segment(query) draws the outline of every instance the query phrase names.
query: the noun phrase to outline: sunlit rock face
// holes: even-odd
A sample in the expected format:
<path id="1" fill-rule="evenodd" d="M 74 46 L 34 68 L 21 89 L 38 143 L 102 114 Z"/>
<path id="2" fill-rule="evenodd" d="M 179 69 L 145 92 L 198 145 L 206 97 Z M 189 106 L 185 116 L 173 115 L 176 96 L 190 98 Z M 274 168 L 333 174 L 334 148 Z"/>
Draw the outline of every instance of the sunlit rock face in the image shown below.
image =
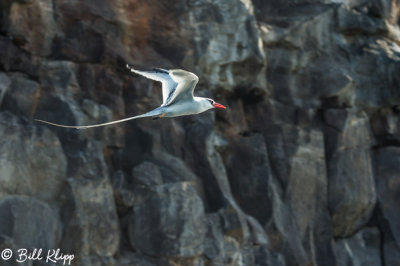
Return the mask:
<path id="1" fill-rule="evenodd" d="M 120 0 L 82 1 L 60 0 L 2 0 L 0 7 L 0 248 L 59 248 L 65 253 L 75 255 L 74 265 L 394 265 L 400 264 L 399 198 L 400 162 L 400 3 L 393 0 L 297 0 L 184 0 Z M 94 124 L 124 118 L 148 111 L 161 103 L 160 84 L 132 74 L 125 67 L 126 63 L 167 68 L 181 68 L 194 72 L 200 79 L 194 94 L 212 98 L 228 107 L 227 111 L 214 110 L 195 116 L 155 120 L 143 119 L 101 128 L 78 130 L 51 127 L 34 122 L 34 118 L 70 125 Z"/>

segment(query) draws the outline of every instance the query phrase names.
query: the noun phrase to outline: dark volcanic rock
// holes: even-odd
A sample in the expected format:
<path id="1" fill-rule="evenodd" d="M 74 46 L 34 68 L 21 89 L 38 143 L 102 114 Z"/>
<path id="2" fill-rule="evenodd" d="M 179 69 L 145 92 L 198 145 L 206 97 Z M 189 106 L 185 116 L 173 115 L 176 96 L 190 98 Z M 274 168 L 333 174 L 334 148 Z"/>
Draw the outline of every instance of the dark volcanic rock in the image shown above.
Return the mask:
<path id="1" fill-rule="evenodd" d="M 325 131 L 328 176 L 329 180 L 329 206 L 332 216 L 333 227 L 334 235 L 338 237 L 346 237 L 352 235 L 357 229 L 368 221 L 374 207 L 376 199 L 375 185 L 373 177 L 370 150 L 372 143 L 370 130 L 367 116 L 364 113 L 358 114 L 352 110 L 343 110 L 327 109 L 324 115 L 327 125 Z"/>
<path id="2" fill-rule="evenodd" d="M 4 73 L 0 72 L 0 106 L 3 101 L 4 96 L 10 87 L 11 82 L 7 75 Z"/>
<path id="3" fill-rule="evenodd" d="M 11 78 L 11 84 L 9 89 L 4 97 L 4 102 L 2 108 L 10 111 L 18 115 L 27 117 L 31 118 L 34 112 L 38 102 L 40 93 L 40 86 L 37 82 L 20 75 L 16 75 Z"/>
<path id="4" fill-rule="evenodd" d="M 163 184 L 162 175 L 158 166 L 153 163 L 149 162 L 144 162 L 134 168 L 132 174 L 134 178 L 135 183 L 139 185 L 145 185 L 149 187 Z"/>
<path id="5" fill-rule="evenodd" d="M 152 190 L 145 190 L 140 193 L 140 197 L 134 205 L 129 228 L 129 235 L 132 246 L 136 249 L 146 254 L 153 256 L 160 254 L 164 256 L 177 256 L 188 257 L 198 255 L 202 253 L 204 248 L 205 222 L 204 208 L 200 197 L 194 184 L 190 182 L 181 182 L 155 186 Z"/>
<path id="6" fill-rule="evenodd" d="M 45 203 L 30 197 L 24 196 L 5 196 L 0 201 L 0 236 L 12 239 L 15 249 L 24 248 L 28 249 L 39 248 L 47 250 L 57 248 L 58 245 L 61 238 L 61 225 L 58 212 L 50 207 Z"/>
<path id="7" fill-rule="evenodd" d="M 393 107 L 391 108 L 382 108 L 377 110 L 371 117 L 371 126 L 374 133 L 377 139 L 377 142 L 381 145 L 385 145 L 388 143 L 400 143 L 400 109 L 397 107 Z"/>
<path id="8" fill-rule="evenodd" d="M 385 234 L 384 243 L 385 261 L 387 261 L 388 265 L 395 265 L 400 257 L 400 232 L 398 212 L 398 200 L 400 188 L 399 178 L 398 177 L 400 169 L 400 151 L 399 147 L 386 147 L 378 150 L 376 154 L 376 177 L 378 201 L 378 206 L 382 214 L 381 223 Z"/>
<path id="9" fill-rule="evenodd" d="M 91 260 L 97 261 L 103 258 L 106 260 L 110 259 L 117 251 L 119 244 L 120 237 L 119 232 L 119 227 L 111 185 L 106 178 L 88 179 L 81 178 L 77 179 L 72 178 L 68 180 L 68 193 L 70 202 L 67 202 L 63 207 L 63 220 L 65 224 L 64 231 L 64 236 L 61 243 L 63 248 L 67 251 L 76 255 L 76 260 L 84 265 Z"/>
<path id="10" fill-rule="evenodd" d="M 0 162 L 0 168 L 2 169 L 0 183 L 0 194 L 4 196 L 8 194 L 28 195 L 46 201 L 57 201 L 62 188 L 66 183 L 66 172 L 67 162 L 60 143 L 56 136 L 46 128 L 32 126 L 13 115 L 7 112 L 0 112 L 0 151 L 1 155 Z"/>
<path id="11" fill-rule="evenodd" d="M 381 260 L 381 251 L 380 247 L 381 245 L 380 241 L 381 237 L 378 228 L 365 228 L 358 232 L 352 237 L 348 239 L 341 239 L 335 242 L 335 247 L 337 258 L 337 264 L 346 266 L 359 265 L 376 265 L 378 266 L 383 264 Z"/>
<path id="12" fill-rule="evenodd" d="M 263 224 L 271 217 L 272 208 L 270 199 L 268 193 L 268 181 L 271 171 L 268 160 L 268 155 L 266 149 L 264 140 L 261 134 L 248 137 L 241 137 L 230 140 L 230 146 L 223 152 L 224 162 L 226 166 L 232 193 L 239 204 L 247 214 L 251 215 Z M 242 158 L 247 158 L 246 162 Z"/>
<path id="13" fill-rule="evenodd" d="M 244 90 L 244 94 L 255 94 L 259 95 L 265 93 L 265 79 L 263 83 L 263 78 L 264 52 L 259 44 L 259 35 L 253 12 L 253 7 L 250 1 L 226 0 L 220 0 L 208 5 L 208 1 L 189 1 L 189 20 L 195 36 L 202 36 L 194 39 L 194 51 L 189 51 L 195 55 L 186 59 L 200 69 L 208 74 L 203 77 L 214 91 L 223 90 L 230 92 L 234 89 L 240 90 Z"/>
<path id="14" fill-rule="evenodd" d="M 55 22 L 55 11 L 53 7 L 53 2 L 50 0 L 41 0 L 37 1 L 29 1 L 25 2 L 21 1 L 14 1 L 9 7 L 8 14 L 9 18 L 6 30 L 16 43 L 24 50 L 34 55 L 47 56 L 49 55 L 52 42 L 57 29 L 57 25 Z"/>

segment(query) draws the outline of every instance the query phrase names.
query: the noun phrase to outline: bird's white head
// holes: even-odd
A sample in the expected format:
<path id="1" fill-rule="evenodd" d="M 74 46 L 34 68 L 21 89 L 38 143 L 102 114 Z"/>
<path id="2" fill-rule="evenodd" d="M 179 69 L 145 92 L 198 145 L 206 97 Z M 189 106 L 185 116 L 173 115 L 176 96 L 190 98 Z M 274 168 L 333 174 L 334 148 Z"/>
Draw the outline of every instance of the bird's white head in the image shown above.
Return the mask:
<path id="1" fill-rule="evenodd" d="M 202 105 L 204 105 L 204 109 L 209 110 L 207 109 L 218 108 L 225 109 L 227 108 L 223 105 L 214 101 L 213 99 L 207 98 L 201 98 Z"/>

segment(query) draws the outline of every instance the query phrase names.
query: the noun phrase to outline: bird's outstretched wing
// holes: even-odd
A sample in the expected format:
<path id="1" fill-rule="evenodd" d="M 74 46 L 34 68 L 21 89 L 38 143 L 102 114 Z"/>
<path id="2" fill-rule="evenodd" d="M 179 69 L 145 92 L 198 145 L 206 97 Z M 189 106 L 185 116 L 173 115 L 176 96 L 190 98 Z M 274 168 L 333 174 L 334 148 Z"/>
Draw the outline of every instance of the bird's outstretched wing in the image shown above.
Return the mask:
<path id="1" fill-rule="evenodd" d="M 176 89 L 168 96 L 167 101 L 166 99 L 167 104 L 171 104 L 173 102 L 180 101 L 178 100 L 188 99 L 188 100 L 193 98 L 193 95 L 194 89 L 199 80 L 197 76 L 193 73 L 184 70 L 178 69 L 174 69 L 169 71 L 169 75 L 177 84 Z"/>
<path id="2" fill-rule="evenodd" d="M 129 64 L 127 64 L 127 68 L 131 70 L 130 71 L 145 77 L 152 80 L 158 81 L 162 83 L 162 87 L 163 101 L 162 105 L 166 105 L 167 100 L 171 94 L 175 91 L 178 84 L 177 82 L 173 80 L 171 76 L 169 75 L 169 71 L 164 69 L 158 68 L 146 68 L 146 67 Z"/>
<path id="3" fill-rule="evenodd" d="M 81 126 L 77 126 L 63 125 L 50 122 L 42 120 L 37 119 L 33 119 L 36 121 L 48 124 L 59 127 L 68 128 L 80 129 L 84 129 L 103 126 L 110 125 L 127 121 L 139 118 L 150 117 L 156 117 L 162 114 L 163 114 L 163 110 L 162 106 L 144 114 L 119 120 L 104 123 L 91 125 Z"/>
<path id="4" fill-rule="evenodd" d="M 199 79 L 196 75 L 190 72 L 184 70 L 178 69 L 167 70 L 159 68 L 148 68 L 140 66 L 135 65 L 127 64 L 127 68 L 128 68 L 133 72 L 153 80 L 160 81 L 162 84 L 163 98 L 163 102 L 162 106 L 168 105 L 175 101 L 183 99 L 191 99 L 193 96 L 193 92 L 196 85 Z"/>

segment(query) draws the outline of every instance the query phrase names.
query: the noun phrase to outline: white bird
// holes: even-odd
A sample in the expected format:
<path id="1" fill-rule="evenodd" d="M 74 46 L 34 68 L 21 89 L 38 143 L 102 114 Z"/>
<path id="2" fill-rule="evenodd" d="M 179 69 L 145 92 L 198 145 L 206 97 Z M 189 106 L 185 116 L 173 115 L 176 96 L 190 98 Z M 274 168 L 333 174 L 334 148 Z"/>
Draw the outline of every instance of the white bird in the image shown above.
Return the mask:
<path id="1" fill-rule="evenodd" d="M 195 74 L 184 70 L 178 69 L 167 70 L 159 68 L 146 68 L 127 64 L 127 68 L 133 72 L 148 78 L 162 83 L 162 88 L 163 102 L 160 107 L 141 115 L 131 117 L 115 121 L 92 125 L 80 126 L 72 126 L 57 124 L 42 120 L 34 119 L 37 121 L 60 127 L 82 129 L 104 126 L 118 123 L 139 118 L 150 117 L 154 119 L 165 117 L 174 117 L 197 114 L 201 113 L 210 109 L 217 108 L 226 109 L 226 107 L 209 98 L 195 97 L 193 94 L 195 87 L 199 79 Z"/>

